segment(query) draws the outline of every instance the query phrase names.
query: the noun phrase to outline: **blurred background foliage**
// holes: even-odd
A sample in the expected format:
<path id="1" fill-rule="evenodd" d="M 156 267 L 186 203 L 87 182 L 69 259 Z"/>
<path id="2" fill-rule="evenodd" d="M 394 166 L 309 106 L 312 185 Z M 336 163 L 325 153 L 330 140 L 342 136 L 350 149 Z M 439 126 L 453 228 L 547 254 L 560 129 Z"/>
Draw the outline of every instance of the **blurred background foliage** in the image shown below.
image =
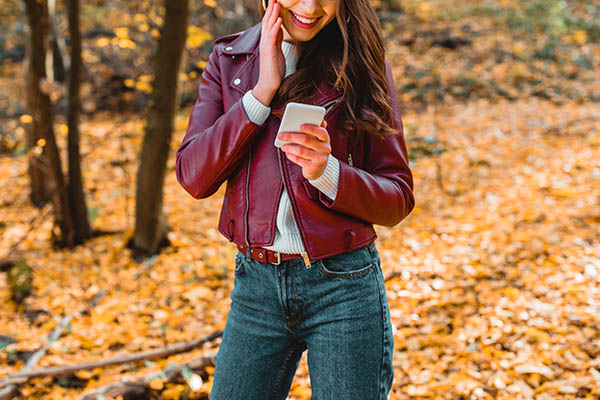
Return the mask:
<path id="1" fill-rule="evenodd" d="M 462 398 L 489 393 L 485 398 L 512 399 L 521 396 L 542 400 L 558 398 L 597 398 L 600 306 L 596 300 L 600 273 L 598 224 L 600 205 L 599 122 L 600 0 L 455 0 L 373 0 L 380 19 L 402 113 L 410 161 L 415 177 L 417 206 L 407 220 L 393 229 L 377 227 L 383 265 L 392 272 L 387 283 L 397 344 L 396 387 L 405 397 Z M 29 33 L 22 0 L 0 0 L 0 185 L 4 190 L 0 200 L 0 255 L 23 257 L 24 263 L 0 263 L 0 280 L 0 326 L 0 375 L 15 372 L 58 323 L 57 316 L 80 309 L 62 343 L 52 346 L 43 366 L 83 361 L 125 350 L 132 352 L 189 339 L 223 326 L 232 284 L 232 260 L 235 250 L 215 229 L 223 192 L 199 202 L 186 195 L 175 179 L 173 154 L 186 130 L 189 112 L 215 38 L 250 27 L 259 21 L 255 0 L 192 0 L 190 21 L 179 83 L 180 109 L 174 121 L 175 134 L 170 143 L 164 206 L 174 230 L 167 235 L 172 245 L 144 264 L 135 263 L 125 243 L 132 233 L 136 172 L 153 86 L 153 64 L 165 12 L 162 1 L 87 0 L 81 5 L 84 75 L 82 86 L 82 155 L 89 219 L 101 234 L 68 252 L 50 246 L 50 207 L 35 209 L 24 195 L 28 190 L 27 160 L 42 152 L 44 138 L 28 149 L 25 134 L 34 121 L 26 101 L 26 45 Z M 153 372 L 189 356 L 128 365 L 108 371 L 99 368 L 56 380 L 47 377 L 20 388 L 24 398 L 64 399 L 79 393 L 83 386 L 94 387 L 118 381 L 123 374 Z M 66 152 L 68 92 L 64 71 L 56 70 L 54 78 L 43 81 L 42 88 L 51 97 L 58 144 Z M 53 20 L 59 53 L 70 47 L 65 2 L 58 0 Z M 165 399 L 206 398 L 208 386 L 193 394 L 182 383 L 162 388 L 161 382 L 155 388 Z M 309 399 L 307 370 L 304 360 L 291 394 L 297 399 Z M 208 367 L 201 376 L 208 382 L 212 371 Z"/>
<path id="2" fill-rule="evenodd" d="M 529 95 L 542 97 L 560 103 L 568 100 L 599 101 L 600 93 L 596 76 L 600 57 L 598 47 L 600 36 L 600 2 L 592 0 L 573 1 L 557 0 L 494 0 L 476 1 L 404 0 L 400 10 L 391 10 L 386 1 L 373 1 L 380 16 L 384 30 L 388 55 L 395 68 L 395 78 L 404 108 L 425 107 L 433 103 L 502 97 L 510 99 Z M 152 60 L 164 10 L 159 1 L 109 1 L 95 0 L 83 3 L 82 20 L 84 43 L 85 82 L 82 89 L 84 112 L 89 114 L 98 110 L 139 111 L 146 106 L 151 85 Z M 196 1 L 191 2 L 192 11 L 182 81 L 181 99 L 183 107 L 195 100 L 197 86 L 214 38 L 249 27 L 259 21 L 254 1 Z M 18 0 L 1 0 L 0 53 L 0 73 L 9 80 L 0 91 L 0 118 L 13 118 L 25 113 L 22 97 L 12 95 L 22 84 L 12 79 L 21 74 L 27 34 L 23 6 Z M 57 2 L 57 23 L 58 34 L 67 37 L 66 17 L 63 2 Z M 65 108 L 64 97 L 56 94 L 58 114 Z"/>

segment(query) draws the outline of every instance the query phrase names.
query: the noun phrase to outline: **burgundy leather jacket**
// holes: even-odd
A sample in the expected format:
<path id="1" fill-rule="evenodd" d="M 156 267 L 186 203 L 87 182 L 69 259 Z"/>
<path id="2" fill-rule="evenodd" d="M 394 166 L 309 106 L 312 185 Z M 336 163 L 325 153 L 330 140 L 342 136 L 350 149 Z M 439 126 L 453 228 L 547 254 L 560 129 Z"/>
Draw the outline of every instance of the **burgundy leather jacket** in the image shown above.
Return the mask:
<path id="1" fill-rule="evenodd" d="M 199 88 L 199 96 L 190 115 L 188 128 L 176 155 L 176 177 L 183 188 L 196 199 L 210 197 L 227 180 L 227 185 L 219 220 L 218 229 L 228 240 L 237 244 L 253 247 L 269 246 L 274 242 L 277 212 L 283 185 L 289 194 L 296 222 L 309 259 L 316 260 L 350 251 L 371 243 L 377 236 L 372 224 L 392 227 L 402 220 L 414 209 L 413 178 L 409 166 L 401 119 L 389 62 L 385 60 L 390 99 L 393 110 L 390 125 L 399 132 L 383 140 L 369 134 L 352 143 L 349 137 L 339 130 L 337 106 L 341 100 L 341 93 L 322 83 L 314 104 L 327 108 L 326 120 L 333 155 L 341 162 L 337 195 L 334 202 L 303 177 L 301 167 L 291 161 L 273 144 L 281 121 L 273 112 L 261 126 L 250 121 L 242 103 L 242 96 L 256 85 L 259 74 L 259 43 L 261 28 L 260 23 L 246 30 L 218 38 L 204 70 Z"/>

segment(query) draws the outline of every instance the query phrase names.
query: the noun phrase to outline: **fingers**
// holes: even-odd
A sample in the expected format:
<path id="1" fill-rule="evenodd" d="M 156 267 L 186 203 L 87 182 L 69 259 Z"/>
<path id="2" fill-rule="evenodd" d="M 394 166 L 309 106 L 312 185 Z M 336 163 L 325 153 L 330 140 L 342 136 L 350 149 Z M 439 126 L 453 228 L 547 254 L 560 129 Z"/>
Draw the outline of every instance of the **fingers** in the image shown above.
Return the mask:
<path id="1" fill-rule="evenodd" d="M 329 134 L 325 128 L 326 124 L 323 127 L 323 123 L 320 127 L 310 124 L 302 124 L 300 128 L 301 132 L 280 132 L 279 137 L 283 140 L 288 141 L 292 141 L 301 144 L 306 145 L 310 145 L 311 142 L 316 143 L 313 139 L 317 139 L 317 142 L 328 143 L 330 142 Z"/>
<path id="2" fill-rule="evenodd" d="M 276 21 L 279 16 L 279 5 L 275 2 L 273 2 L 271 13 L 269 16 L 268 25 L 268 27 L 271 27 Z"/>
<path id="3" fill-rule="evenodd" d="M 269 30 L 276 21 L 279 16 L 279 4 L 275 1 L 271 2 L 269 3 L 270 11 L 267 21 L 267 28 L 269 28 Z"/>
<path id="4" fill-rule="evenodd" d="M 279 15 L 279 6 L 277 1 L 270 1 L 268 5 L 262 20 L 263 23 L 262 28 L 263 33 L 266 33 L 270 31 L 270 29 L 275 21 L 277 16 Z M 278 8 L 275 10 L 275 6 Z"/>
<path id="5" fill-rule="evenodd" d="M 286 156 L 289 160 L 302 167 L 302 173 L 305 178 L 310 179 L 317 179 L 323 172 L 325 168 L 326 164 L 326 160 L 312 160 L 308 159 L 286 152 Z"/>
<path id="6" fill-rule="evenodd" d="M 291 145 L 302 147 L 323 155 L 327 155 L 331 152 L 331 148 L 329 143 L 323 142 L 308 134 L 296 133 L 289 135 L 291 133 L 287 132 L 289 136 L 280 136 L 281 139 L 287 142 Z"/>
<path id="7" fill-rule="evenodd" d="M 270 16 L 272 8 L 272 5 L 270 1 L 269 4 L 266 9 L 262 19 L 262 31 L 264 34 L 266 26 Z"/>
<path id="8" fill-rule="evenodd" d="M 317 165 L 318 163 L 310 159 L 307 159 L 288 152 L 286 152 L 286 157 L 303 168 L 311 168 Z"/>
<path id="9" fill-rule="evenodd" d="M 309 134 L 314 136 L 318 139 L 323 142 L 329 142 L 329 137 L 328 133 L 326 129 L 323 129 L 327 126 L 325 121 L 325 125 L 321 124 L 321 126 L 318 126 L 310 124 L 302 124 L 300 127 L 301 131 Z"/>
<path id="10" fill-rule="evenodd" d="M 308 160 L 315 161 L 322 159 L 324 153 L 319 152 L 307 147 L 300 145 L 288 143 L 282 146 L 282 150 L 286 153 Z"/>
<path id="11" fill-rule="evenodd" d="M 281 17 L 277 17 L 276 21 L 271 29 L 269 33 L 270 38 L 273 39 L 274 42 L 279 32 L 282 21 Z"/>
<path id="12" fill-rule="evenodd" d="M 275 46 L 277 41 L 278 35 L 281 31 L 282 19 L 279 15 L 280 7 L 278 2 L 274 0 L 275 1 L 270 1 L 264 16 L 263 15 L 262 31 L 262 35 L 265 39 L 269 39 L 268 43 L 269 47 L 271 46 Z M 261 44 L 263 41 L 261 39 Z"/>

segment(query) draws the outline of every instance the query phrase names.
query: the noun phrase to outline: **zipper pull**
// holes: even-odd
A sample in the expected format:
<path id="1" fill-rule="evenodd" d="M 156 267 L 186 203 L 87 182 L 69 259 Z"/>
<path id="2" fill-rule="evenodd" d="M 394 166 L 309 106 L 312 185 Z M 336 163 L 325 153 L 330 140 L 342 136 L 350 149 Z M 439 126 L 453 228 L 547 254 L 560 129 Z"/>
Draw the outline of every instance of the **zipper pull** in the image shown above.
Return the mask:
<path id="1" fill-rule="evenodd" d="M 349 152 L 348 157 L 348 162 L 350 166 L 353 166 L 353 163 L 352 156 Z"/>
<path id="2" fill-rule="evenodd" d="M 311 264 L 310 265 L 310 261 L 306 252 L 302 252 L 301 255 L 304 261 L 305 265 L 306 268 L 310 268 Z"/>

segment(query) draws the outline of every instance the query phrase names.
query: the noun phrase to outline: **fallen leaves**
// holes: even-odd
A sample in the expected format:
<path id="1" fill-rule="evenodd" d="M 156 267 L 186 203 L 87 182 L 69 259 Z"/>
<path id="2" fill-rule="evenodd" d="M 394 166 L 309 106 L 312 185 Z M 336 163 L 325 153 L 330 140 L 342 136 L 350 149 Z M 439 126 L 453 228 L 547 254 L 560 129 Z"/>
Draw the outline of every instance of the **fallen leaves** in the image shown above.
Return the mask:
<path id="1" fill-rule="evenodd" d="M 393 399 L 425 398 L 554 399 L 594 398 L 600 395 L 600 160 L 600 115 L 597 104 L 565 101 L 560 105 L 533 96 L 528 88 L 512 94 L 519 102 L 476 100 L 430 107 L 422 112 L 402 111 L 415 181 L 416 207 L 407 219 L 392 229 L 376 226 L 383 272 L 399 271 L 386 285 L 395 338 Z M 48 243 L 51 225 L 47 220 L 28 233 L 29 225 L 40 212 L 29 205 L 26 155 L 0 158 L 0 184 L 12 190 L 3 192 L 0 210 L 0 255 L 24 237 L 16 249 L 34 268 L 34 295 L 25 300 L 25 310 L 12 304 L 5 275 L 0 273 L 0 333 L 15 339 L 0 354 L 0 376 L 21 368 L 24 354 L 42 345 L 42 337 L 56 327 L 58 315 L 83 309 L 72 321 L 70 331 L 54 343 L 40 364 L 46 366 L 108 358 L 120 352 L 143 351 L 199 336 L 225 326 L 233 280 L 233 260 L 236 250 L 216 229 L 224 188 L 208 199 L 195 201 L 178 186 L 170 158 L 165 190 L 165 208 L 173 231 L 168 235 L 173 245 L 151 260 L 136 264 L 125 245 L 132 228 L 135 169 L 144 122 L 136 116 L 96 115 L 82 124 L 83 169 L 90 209 L 95 210 L 94 228 L 107 232 L 70 251 L 51 249 Z M 541 59 L 524 61 L 533 51 L 545 49 L 540 41 L 535 49 L 527 39 L 515 41 L 501 30 L 473 38 L 471 47 L 450 51 L 422 44 L 429 39 L 419 36 L 411 48 L 391 40 L 388 48 L 401 98 L 409 105 L 419 101 L 424 88 L 449 87 L 454 97 L 463 91 L 484 97 L 494 81 L 510 95 L 511 85 L 530 82 L 543 71 L 542 87 L 568 84 L 562 69 Z M 179 354 L 159 361 L 78 372 L 76 376 L 89 390 L 130 376 L 134 379 L 204 354 L 208 347 L 186 354 Z M 194 374 L 170 384 L 155 376 L 150 385 L 165 398 L 204 396 L 210 391 L 214 369 L 208 366 L 202 374 Z M 83 390 L 68 379 L 62 387 L 51 379 L 35 379 L 20 391 L 25 398 L 76 398 Z M 309 399 L 311 392 L 306 360 L 304 355 L 290 391 L 290 399 Z M 410 1 L 423 23 L 443 13 L 434 2 Z M 567 74 L 583 74 L 571 87 L 596 91 L 597 82 L 585 83 L 585 66 L 565 68 Z M 177 147 L 187 123 L 188 109 L 178 115 L 172 147 Z M 142 74 L 126 83 L 143 91 L 150 77 Z M 582 44 L 584 34 L 574 31 L 569 40 Z M 470 72 L 489 84 L 468 81 Z M 518 7 L 519 2 L 505 1 L 504 7 Z M 419 85 L 413 90 L 405 85 L 416 79 Z M 466 21 L 476 30 L 482 30 L 480 23 Z M 31 123 L 30 116 L 22 115 L 20 123 Z M 136 22 L 142 26 L 146 19 L 137 15 Z M 600 57 L 596 47 L 590 47 L 594 57 Z M 206 61 L 193 60 L 201 69 Z M 451 85 L 466 81 L 472 86 Z"/>
<path id="2" fill-rule="evenodd" d="M 473 396 L 510 399 L 517 397 L 547 399 L 598 393 L 598 367 L 600 304 L 595 299 L 599 292 L 600 237 L 594 217 L 600 208 L 600 148 L 593 143 L 598 123 L 581 128 L 575 119 L 600 118 L 595 106 L 554 107 L 531 100 L 508 106 L 490 105 L 445 108 L 426 114 L 404 115 L 413 124 L 412 135 L 435 135 L 449 144 L 446 152 L 440 155 L 443 174 L 446 188 L 460 180 L 461 195 L 452 196 L 443 192 L 437 182 L 437 167 L 433 157 L 417 159 L 415 191 L 421 211 L 408 217 L 400 227 L 392 229 L 377 227 L 382 264 L 403 272 L 388 283 L 392 319 L 398 327 L 394 335 L 399 352 L 394 355 L 403 372 L 395 382 L 405 382 L 397 392 L 397 398 L 451 398 L 459 393 L 458 386 Z M 419 381 L 419 372 L 433 364 L 438 372 L 425 383 Z M 566 127 L 555 135 L 546 135 L 547 129 L 558 122 Z M 464 372 L 469 378 L 456 374 L 452 382 L 450 368 Z M 487 159 L 488 163 L 471 163 L 470 159 Z M 395 235 L 396 230 L 400 232 L 401 248 Z M 480 385 L 471 385 L 470 378 L 478 381 Z"/>

